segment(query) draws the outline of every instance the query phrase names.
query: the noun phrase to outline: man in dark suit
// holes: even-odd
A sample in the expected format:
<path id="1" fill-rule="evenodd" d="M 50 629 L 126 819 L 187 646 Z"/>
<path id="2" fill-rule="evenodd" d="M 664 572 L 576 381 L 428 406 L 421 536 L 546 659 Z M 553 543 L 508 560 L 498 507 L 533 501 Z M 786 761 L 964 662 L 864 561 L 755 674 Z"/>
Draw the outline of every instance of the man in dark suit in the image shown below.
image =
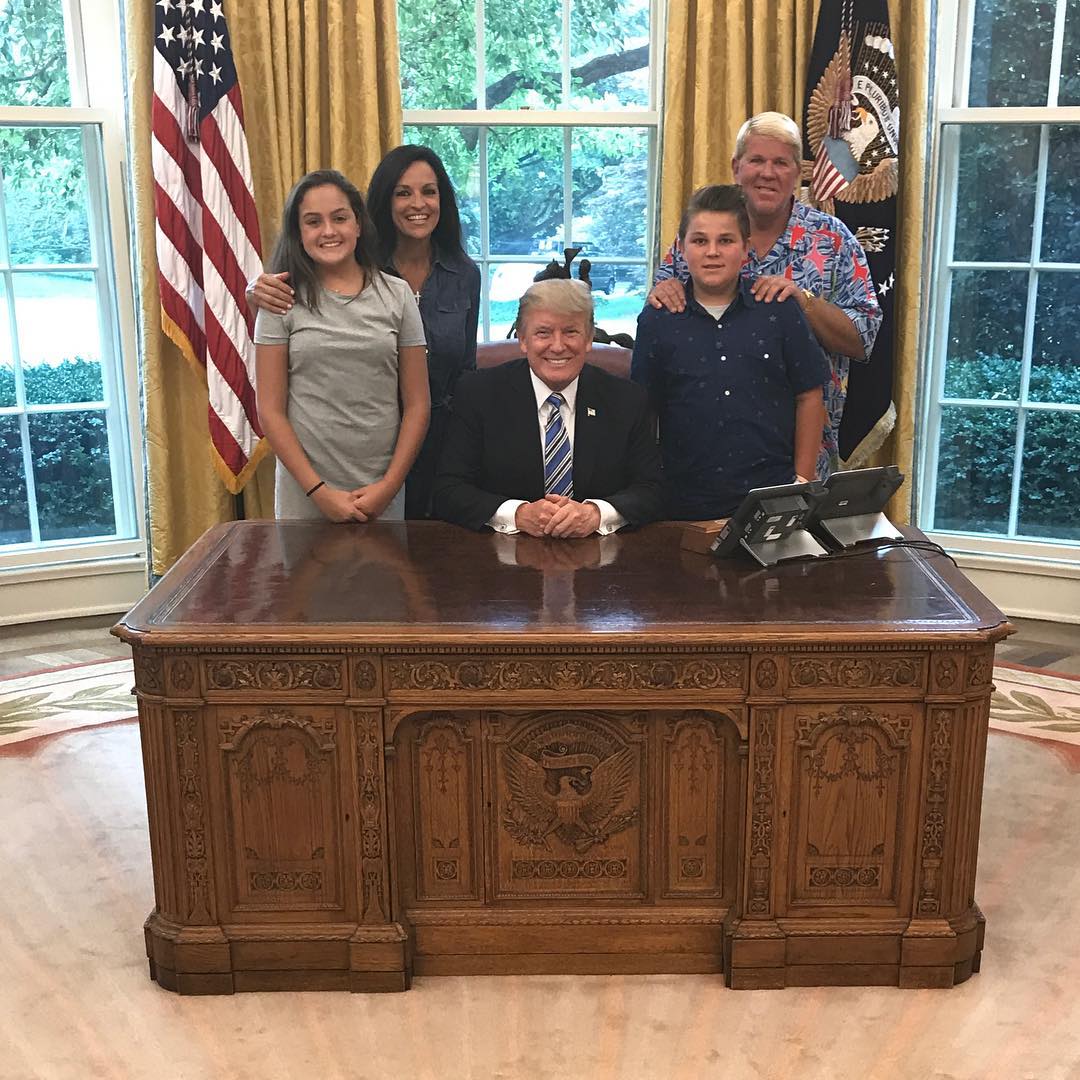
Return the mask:
<path id="1" fill-rule="evenodd" d="M 660 462 L 648 400 L 641 388 L 584 363 L 594 330 L 592 300 L 585 284 L 569 280 L 549 280 L 534 284 L 522 297 L 517 320 L 524 359 L 463 376 L 458 385 L 435 486 L 434 515 L 476 530 L 488 527 L 500 532 L 559 537 L 584 537 L 654 520 L 662 514 Z"/>

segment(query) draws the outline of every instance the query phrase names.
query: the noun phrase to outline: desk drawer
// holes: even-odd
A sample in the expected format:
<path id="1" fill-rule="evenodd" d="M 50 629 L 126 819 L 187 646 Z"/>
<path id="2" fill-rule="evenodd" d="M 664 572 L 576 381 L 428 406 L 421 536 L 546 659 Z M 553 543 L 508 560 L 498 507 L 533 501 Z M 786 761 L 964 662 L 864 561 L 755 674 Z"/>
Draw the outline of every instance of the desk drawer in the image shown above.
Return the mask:
<path id="1" fill-rule="evenodd" d="M 849 696 L 865 700 L 869 691 L 875 699 L 923 697 L 927 686 L 927 657 L 924 652 L 833 652 L 793 653 L 788 660 L 788 699 L 818 700 L 826 690 L 830 697 L 838 699 Z"/>

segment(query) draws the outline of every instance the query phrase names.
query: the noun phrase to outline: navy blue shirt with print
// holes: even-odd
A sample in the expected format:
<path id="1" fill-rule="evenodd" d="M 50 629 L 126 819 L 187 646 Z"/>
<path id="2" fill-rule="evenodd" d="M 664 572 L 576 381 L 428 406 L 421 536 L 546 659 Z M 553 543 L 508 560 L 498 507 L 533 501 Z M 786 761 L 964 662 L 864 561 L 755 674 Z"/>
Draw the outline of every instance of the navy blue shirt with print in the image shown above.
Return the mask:
<path id="1" fill-rule="evenodd" d="M 793 482 L 796 395 L 825 384 L 829 373 L 826 359 L 795 300 L 766 303 L 754 299 L 748 282 L 741 281 L 735 298 L 718 321 L 693 298 L 692 282 L 687 284 L 687 307 L 679 314 L 646 306 L 639 317 L 630 377 L 645 387 L 658 420 L 669 518 L 694 520 L 730 516 L 751 488 Z"/>

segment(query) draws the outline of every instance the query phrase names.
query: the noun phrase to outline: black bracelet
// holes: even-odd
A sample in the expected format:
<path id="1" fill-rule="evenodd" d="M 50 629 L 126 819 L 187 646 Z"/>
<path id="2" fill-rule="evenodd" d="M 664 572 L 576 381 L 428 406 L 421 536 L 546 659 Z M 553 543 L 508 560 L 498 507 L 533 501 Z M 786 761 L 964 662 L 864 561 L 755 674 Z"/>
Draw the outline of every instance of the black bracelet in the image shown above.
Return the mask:
<path id="1" fill-rule="evenodd" d="M 321 480 L 306 492 L 306 496 L 309 497 L 314 494 L 317 490 L 325 485 L 325 480 Z"/>

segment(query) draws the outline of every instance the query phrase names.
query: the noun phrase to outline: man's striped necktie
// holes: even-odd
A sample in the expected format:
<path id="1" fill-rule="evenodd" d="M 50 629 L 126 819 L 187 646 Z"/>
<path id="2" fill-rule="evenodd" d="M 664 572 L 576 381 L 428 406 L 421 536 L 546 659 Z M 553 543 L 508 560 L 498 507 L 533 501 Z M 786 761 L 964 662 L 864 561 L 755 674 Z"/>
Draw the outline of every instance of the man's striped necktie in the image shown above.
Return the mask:
<path id="1" fill-rule="evenodd" d="M 544 448 L 544 463 L 545 493 L 563 495 L 573 498 L 572 451 L 568 435 L 561 416 L 561 406 L 565 400 L 560 393 L 552 393 L 546 400 L 550 407 L 550 413 L 545 427 Z"/>

